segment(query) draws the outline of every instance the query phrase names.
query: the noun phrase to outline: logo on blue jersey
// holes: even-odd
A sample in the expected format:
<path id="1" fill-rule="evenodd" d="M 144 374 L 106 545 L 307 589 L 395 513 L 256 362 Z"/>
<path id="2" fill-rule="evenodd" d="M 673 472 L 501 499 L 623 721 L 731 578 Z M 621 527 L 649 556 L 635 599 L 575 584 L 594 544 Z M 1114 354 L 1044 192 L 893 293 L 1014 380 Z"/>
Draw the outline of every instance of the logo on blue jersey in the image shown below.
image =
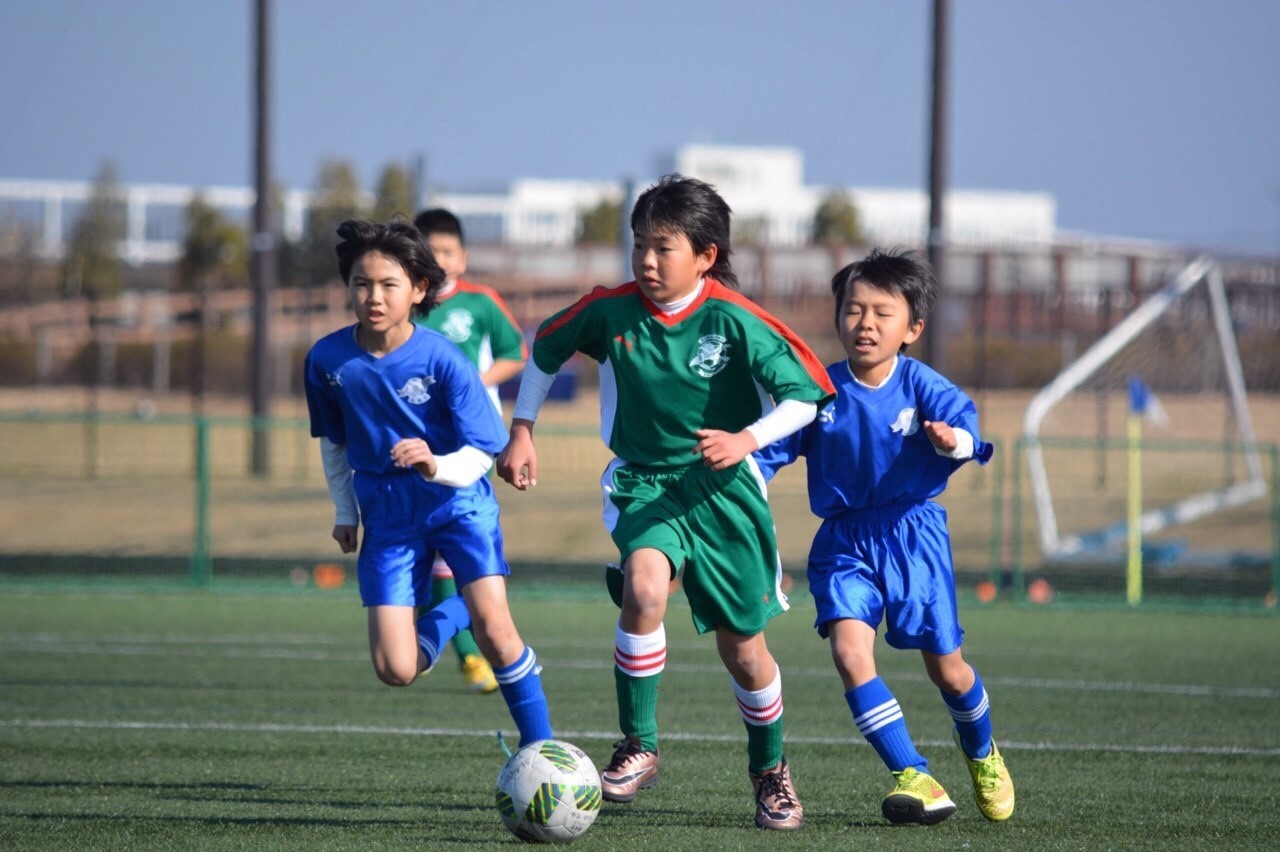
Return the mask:
<path id="1" fill-rule="evenodd" d="M 424 404 L 431 398 L 428 387 L 436 381 L 433 376 L 410 378 L 397 393 L 399 397 L 406 399 L 413 404 Z"/>
<path id="2" fill-rule="evenodd" d="M 445 319 L 439 330 L 455 343 L 460 343 L 470 339 L 474 322 L 474 316 L 466 309 L 452 309 L 447 311 Z"/>
<path id="3" fill-rule="evenodd" d="M 835 409 L 834 404 L 829 404 L 819 412 L 818 418 L 820 423 L 834 424 L 835 420 Z"/>
<path id="4" fill-rule="evenodd" d="M 891 426 L 891 431 L 900 433 L 905 437 L 913 434 L 917 432 L 919 428 L 919 424 L 916 418 L 916 409 L 912 408 L 904 408 L 899 413 L 896 420 Z"/>
<path id="5" fill-rule="evenodd" d="M 696 353 L 690 361 L 689 366 L 700 375 L 706 378 L 713 377 L 724 369 L 730 360 L 729 353 L 729 345 L 725 337 L 715 334 L 710 334 L 702 336 L 698 341 Z"/>
<path id="6" fill-rule="evenodd" d="M 325 377 L 329 386 L 332 387 L 341 387 L 342 383 L 341 370 L 337 370 L 331 374 L 326 374 Z"/>

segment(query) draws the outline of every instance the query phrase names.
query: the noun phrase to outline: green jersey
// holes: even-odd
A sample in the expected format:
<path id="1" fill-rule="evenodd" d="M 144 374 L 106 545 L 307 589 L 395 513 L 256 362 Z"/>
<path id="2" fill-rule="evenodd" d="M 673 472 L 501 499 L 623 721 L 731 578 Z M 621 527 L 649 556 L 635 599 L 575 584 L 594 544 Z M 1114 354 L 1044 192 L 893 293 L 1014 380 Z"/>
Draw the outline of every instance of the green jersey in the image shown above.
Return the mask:
<path id="1" fill-rule="evenodd" d="M 817 357 L 793 332 L 748 299 L 709 277 L 694 302 L 676 314 L 666 315 L 633 282 L 614 288 L 599 287 L 542 324 L 536 336 L 532 358 L 544 373 L 554 374 L 577 351 L 600 363 L 601 435 L 614 454 L 631 464 L 656 467 L 681 467 L 700 462 L 693 454 L 699 428 L 738 432 L 758 419 L 776 403 L 789 399 L 823 403 L 834 396 L 834 387 Z"/>
<path id="2" fill-rule="evenodd" d="M 493 289 L 459 279 L 454 287 L 426 317 L 416 320 L 420 324 L 440 332 L 461 349 L 466 357 L 482 372 L 491 367 L 496 360 L 527 360 L 528 349 L 519 326 L 499 294 Z M 491 398 L 500 409 L 496 387 L 488 387 L 488 391 Z"/>

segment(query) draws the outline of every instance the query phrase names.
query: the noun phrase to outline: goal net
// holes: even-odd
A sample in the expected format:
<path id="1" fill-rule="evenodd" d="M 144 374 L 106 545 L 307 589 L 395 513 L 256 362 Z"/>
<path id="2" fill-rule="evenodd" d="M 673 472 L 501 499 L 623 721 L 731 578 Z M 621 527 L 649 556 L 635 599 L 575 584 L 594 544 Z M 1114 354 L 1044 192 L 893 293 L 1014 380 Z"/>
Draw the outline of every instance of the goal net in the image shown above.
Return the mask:
<path id="1" fill-rule="evenodd" d="M 1269 566 L 1272 539 L 1266 468 L 1254 430 L 1221 271 L 1210 258 L 1200 256 L 1158 292 L 1141 303 L 1034 397 L 1025 412 L 1022 441 L 1041 554 L 1047 562 L 1072 561 L 1079 565 L 1112 566 L 1133 556 L 1129 518 L 1139 517 L 1143 559 L 1148 569 L 1239 565 L 1254 559 Z M 1134 406 L 1132 387 L 1145 404 Z"/>

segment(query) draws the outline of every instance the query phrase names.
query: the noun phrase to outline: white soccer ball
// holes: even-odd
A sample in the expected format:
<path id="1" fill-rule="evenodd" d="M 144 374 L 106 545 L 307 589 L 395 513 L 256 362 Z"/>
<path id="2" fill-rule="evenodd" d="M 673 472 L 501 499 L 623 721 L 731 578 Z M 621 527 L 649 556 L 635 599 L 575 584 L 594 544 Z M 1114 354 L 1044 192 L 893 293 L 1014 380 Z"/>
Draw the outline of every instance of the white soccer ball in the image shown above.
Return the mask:
<path id="1" fill-rule="evenodd" d="M 518 837 L 527 842 L 570 843 L 585 832 L 595 820 L 601 804 L 600 778 L 597 769 L 585 752 L 570 743 L 550 739 L 533 742 L 521 748 L 509 758 L 499 774 L 496 786 L 496 801 L 503 823 Z"/>

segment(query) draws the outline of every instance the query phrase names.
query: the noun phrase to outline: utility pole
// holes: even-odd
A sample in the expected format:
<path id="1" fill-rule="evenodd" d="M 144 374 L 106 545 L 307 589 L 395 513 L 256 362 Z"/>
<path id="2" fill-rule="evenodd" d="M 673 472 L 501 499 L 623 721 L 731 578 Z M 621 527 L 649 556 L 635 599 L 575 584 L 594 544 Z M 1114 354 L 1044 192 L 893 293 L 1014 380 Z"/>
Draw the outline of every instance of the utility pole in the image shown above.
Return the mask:
<path id="1" fill-rule="evenodd" d="M 251 350 L 250 376 L 253 423 L 252 432 L 252 474 L 263 477 L 269 470 L 269 435 L 265 421 L 270 416 L 274 381 L 274 362 L 271 346 L 271 330 L 276 284 L 276 242 L 272 210 L 272 179 L 270 153 L 270 66 L 269 61 L 270 25 L 270 0 L 256 0 L 255 29 L 255 113 L 254 158 L 256 200 L 254 205 L 251 268 L 253 299 L 253 334 Z"/>
<path id="2" fill-rule="evenodd" d="M 617 241 L 620 255 L 622 281 L 629 281 L 634 277 L 631 259 L 634 240 L 630 224 L 630 213 L 634 203 L 635 181 L 631 176 L 625 176 L 622 182 L 622 196 L 619 209 Z"/>
<path id="3" fill-rule="evenodd" d="M 928 259 L 938 280 L 939 290 L 933 314 L 931 328 L 927 328 L 923 336 L 924 360 L 936 369 L 944 369 L 946 339 L 949 332 L 947 320 L 945 260 L 946 252 L 944 207 L 947 183 L 948 127 L 949 0 L 933 0 L 931 131 L 929 166 L 929 226 L 927 239 Z"/>

